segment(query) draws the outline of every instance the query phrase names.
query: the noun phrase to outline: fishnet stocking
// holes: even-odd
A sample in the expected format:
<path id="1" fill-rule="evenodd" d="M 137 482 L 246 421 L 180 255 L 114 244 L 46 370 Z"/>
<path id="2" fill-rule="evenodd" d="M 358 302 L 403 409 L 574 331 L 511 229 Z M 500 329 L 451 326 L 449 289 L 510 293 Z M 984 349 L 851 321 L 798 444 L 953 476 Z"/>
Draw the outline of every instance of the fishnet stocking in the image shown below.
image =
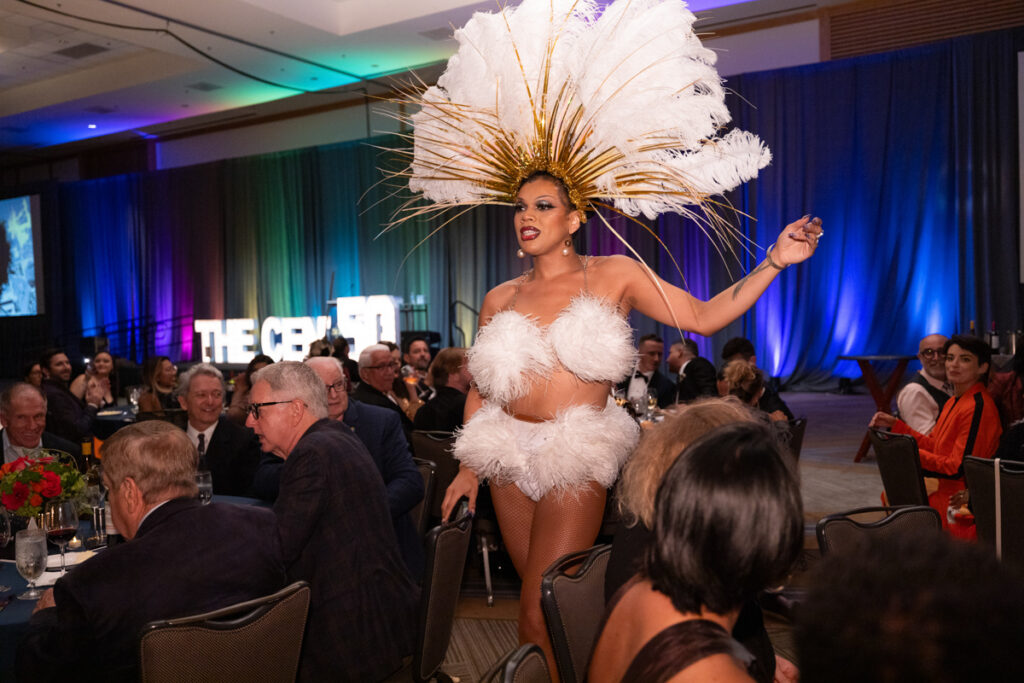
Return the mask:
<path id="1" fill-rule="evenodd" d="M 557 676 L 552 650 L 540 605 L 540 585 L 542 572 L 558 558 L 570 552 L 586 549 L 593 544 L 599 531 L 604 511 L 606 490 L 595 482 L 577 489 L 576 496 L 551 494 L 534 503 L 513 484 L 497 487 L 492 486 L 491 493 L 504 543 L 522 580 L 518 632 L 520 643 L 532 642 L 537 644 L 545 651 L 552 676 Z"/>

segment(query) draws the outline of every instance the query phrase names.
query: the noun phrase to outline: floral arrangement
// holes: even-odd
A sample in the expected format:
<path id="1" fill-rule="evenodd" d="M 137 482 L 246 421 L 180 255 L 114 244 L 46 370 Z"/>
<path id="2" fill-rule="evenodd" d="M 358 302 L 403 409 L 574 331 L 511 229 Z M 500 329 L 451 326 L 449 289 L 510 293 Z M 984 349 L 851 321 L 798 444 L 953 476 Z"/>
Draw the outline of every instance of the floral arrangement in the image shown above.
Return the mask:
<path id="1" fill-rule="evenodd" d="M 39 458 L 21 457 L 0 467 L 0 501 L 5 509 L 16 516 L 27 517 L 35 517 L 41 513 L 46 502 L 53 499 L 62 500 L 72 499 L 84 489 L 84 481 L 74 462 L 69 455 L 61 451 L 52 451 L 44 450 Z"/>

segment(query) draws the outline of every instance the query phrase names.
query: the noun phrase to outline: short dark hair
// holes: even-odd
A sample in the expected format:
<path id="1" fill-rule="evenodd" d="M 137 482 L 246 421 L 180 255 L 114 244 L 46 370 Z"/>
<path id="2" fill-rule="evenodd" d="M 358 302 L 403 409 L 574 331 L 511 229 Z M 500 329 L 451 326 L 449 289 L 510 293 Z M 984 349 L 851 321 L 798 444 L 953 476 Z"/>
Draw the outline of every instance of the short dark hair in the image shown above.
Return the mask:
<path id="1" fill-rule="evenodd" d="M 275 361 L 269 355 L 263 354 L 258 354 L 250 360 L 245 371 L 245 378 L 249 381 L 251 387 L 251 379 L 253 374 L 259 369 L 255 366 L 262 365 L 272 365 Z"/>
<path id="2" fill-rule="evenodd" d="M 664 344 L 663 339 L 659 335 L 655 334 L 645 334 L 639 338 L 638 342 L 638 346 L 642 344 L 647 341 L 653 341 L 659 343 Z"/>
<path id="3" fill-rule="evenodd" d="M 643 570 L 655 589 L 668 596 L 678 611 L 686 613 L 700 612 L 702 606 L 719 615 L 733 610 L 760 591 L 784 578 L 803 547 L 804 526 L 800 488 L 783 448 L 771 430 L 760 423 L 745 423 L 722 426 L 686 447 L 668 471 L 656 495 L 652 542 L 646 548 Z"/>
<path id="4" fill-rule="evenodd" d="M 50 347 L 42 352 L 39 362 L 42 369 L 48 372 L 52 358 L 60 354 L 67 354 L 64 350 L 56 347 Z"/>
<path id="5" fill-rule="evenodd" d="M 992 354 L 990 346 L 984 341 L 977 337 L 969 335 L 952 335 L 943 347 L 943 353 L 947 354 L 952 345 L 957 345 L 976 356 L 979 364 L 989 364 L 988 370 L 983 374 L 982 379 L 986 381 L 992 369 L 991 364 Z"/>
<path id="6" fill-rule="evenodd" d="M 429 343 L 427 339 L 422 336 L 417 335 L 415 336 L 410 336 L 403 340 L 402 345 L 401 351 L 403 355 L 408 354 L 412 344 L 417 341 L 421 341 L 427 344 L 429 350 Z"/>
<path id="7" fill-rule="evenodd" d="M 734 337 L 727 341 L 722 350 L 721 356 L 723 360 L 730 360 L 733 356 L 740 355 L 745 360 L 749 361 L 756 353 L 754 346 L 750 340 L 742 337 Z"/>
<path id="8" fill-rule="evenodd" d="M 871 538 L 849 549 L 829 554 L 811 575 L 810 586 L 796 614 L 794 633 L 802 683 L 849 683 L 865 681 L 997 681 L 1024 680 L 1024 584 L 983 545 L 958 542 L 937 531 L 929 534 L 904 534 Z"/>
<path id="9" fill-rule="evenodd" d="M 684 337 L 680 342 L 688 352 L 695 356 L 699 356 L 699 351 L 698 347 L 696 343 L 693 339 Z"/>
<path id="10" fill-rule="evenodd" d="M 389 352 L 392 352 L 396 350 L 400 350 L 400 347 L 392 341 L 380 341 L 377 343 L 387 347 Z"/>

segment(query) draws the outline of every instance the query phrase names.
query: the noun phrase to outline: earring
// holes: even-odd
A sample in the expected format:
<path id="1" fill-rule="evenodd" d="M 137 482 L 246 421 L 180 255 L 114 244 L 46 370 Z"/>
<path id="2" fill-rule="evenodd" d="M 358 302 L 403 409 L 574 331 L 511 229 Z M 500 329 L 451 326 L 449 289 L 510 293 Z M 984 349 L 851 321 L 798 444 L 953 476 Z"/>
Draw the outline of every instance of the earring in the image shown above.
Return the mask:
<path id="1" fill-rule="evenodd" d="M 567 238 L 564 242 L 564 247 L 562 250 L 562 256 L 569 256 L 570 252 L 570 248 L 572 244 L 571 239 Z"/>
<path id="2" fill-rule="evenodd" d="M 524 252 L 521 248 L 517 250 L 517 257 L 521 259 L 525 257 L 525 253 Z"/>

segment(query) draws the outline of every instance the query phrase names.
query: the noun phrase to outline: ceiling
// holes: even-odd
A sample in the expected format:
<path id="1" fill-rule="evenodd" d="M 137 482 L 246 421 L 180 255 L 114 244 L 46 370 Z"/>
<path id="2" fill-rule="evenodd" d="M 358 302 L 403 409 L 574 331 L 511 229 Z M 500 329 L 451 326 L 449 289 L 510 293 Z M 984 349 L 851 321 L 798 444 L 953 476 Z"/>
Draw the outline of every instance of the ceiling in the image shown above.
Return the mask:
<path id="1" fill-rule="evenodd" d="M 494 11 L 498 2 L 457 0 L 0 0 L 0 164 L 28 163 L 66 150 L 143 138 L 160 138 L 220 125 L 241 117 L 263 116 L 383 93 L 395 84 L 394 76 L 418 69 L 426 81 L 434 78 L 455 47 L 451 27 L 463 25 L 474 11 Z M 721 21 L 761 15 L 773 9 L 816 6 L 812 0 L 691 0 L 694 11 L 713 11 Z"/>

